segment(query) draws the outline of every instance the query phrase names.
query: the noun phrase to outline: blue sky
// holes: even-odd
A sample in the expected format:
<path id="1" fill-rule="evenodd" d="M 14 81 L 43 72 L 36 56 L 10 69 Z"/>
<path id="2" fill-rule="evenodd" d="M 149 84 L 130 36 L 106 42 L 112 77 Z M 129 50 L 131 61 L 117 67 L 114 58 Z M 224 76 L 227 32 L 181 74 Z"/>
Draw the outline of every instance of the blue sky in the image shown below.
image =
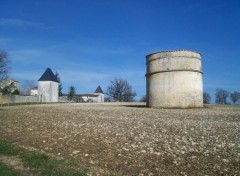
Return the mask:
<path id="1" fill-rule="evenodd" d="M 71 85 L 76 87 L 77 93 L 92 93 L 99 84 L 105 91 L 113 77 L 119 77 L 127 79 L 137 93 L 136 99 L 140 99 L 145 93 L 145 74 L 146 70 L 145 59 L 146 55 L 156 51 L 183 49 L 199 51 L 202 55 L 204 90 L 210 93 L 214 97 L 215 88 L 223 88 L 229 91 L 240 90 L 240 0 L 136 0 L 38 0 L 0 0 L 1 7 L 0 18 L 0 49 L 6 50 L 10 56 L 12 70 L 10 76 L 22 83 L 26 80 L 32 80 L 37 81 L 48 66 L 60 75 L 65 93 Z"/>

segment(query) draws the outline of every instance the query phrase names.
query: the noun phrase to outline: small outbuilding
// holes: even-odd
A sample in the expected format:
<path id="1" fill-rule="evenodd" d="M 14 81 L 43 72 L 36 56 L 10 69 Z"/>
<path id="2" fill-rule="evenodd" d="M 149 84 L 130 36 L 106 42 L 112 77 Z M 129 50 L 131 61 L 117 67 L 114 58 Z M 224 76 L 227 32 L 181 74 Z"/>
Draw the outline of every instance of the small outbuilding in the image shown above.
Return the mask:
<path id="1" fill-rule="evenodd" d="M 30 91 L 30 95 L 33 96 L 38 96 L 38 87 L 33 87 Z"/>

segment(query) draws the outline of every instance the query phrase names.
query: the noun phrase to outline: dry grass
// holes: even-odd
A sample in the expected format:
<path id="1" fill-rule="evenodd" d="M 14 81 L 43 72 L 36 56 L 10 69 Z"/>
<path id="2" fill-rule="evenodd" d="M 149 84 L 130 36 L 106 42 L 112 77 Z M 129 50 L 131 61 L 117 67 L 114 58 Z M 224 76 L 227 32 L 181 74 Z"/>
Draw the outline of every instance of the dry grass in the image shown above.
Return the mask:
<path id="1" fill-rule="evenodd" d="M 43 151 L 58 157 L 66 159 L 76 159 L 81 167 L 89 167 L 92 173 L 103 175 L 240 175 L 240 106 L 210 106 L 209 108 L 197 109 L 156 109 L 144 108 L 142 104 L 122 104 L 56 104 L 54 105 L 45 105 L 4 107 L 0 109 L 0 137 L 9 140 L 27 148 L 31 148 Z"/>

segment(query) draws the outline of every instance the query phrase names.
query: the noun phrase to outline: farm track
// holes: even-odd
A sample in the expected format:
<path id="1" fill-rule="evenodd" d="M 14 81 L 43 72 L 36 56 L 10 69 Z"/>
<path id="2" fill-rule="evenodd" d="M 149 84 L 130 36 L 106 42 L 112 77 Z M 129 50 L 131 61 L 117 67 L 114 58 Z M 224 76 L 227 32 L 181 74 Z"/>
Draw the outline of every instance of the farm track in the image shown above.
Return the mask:
<path id="1" fill-rule="evenodd" d="M 57 157 L 63 158 L 67 160 L 74 160 L 78 162 L 80 167 L 84 168 L 89 167 L 91 172 L 100 175 L 214 175 L 240 175 L 240 106 L 209 106 L 209 108 L 195 109 L 157 109 L 145 108 L 143 103 L 120 103 L 116 104 L 112 103 L 106 103 L 104 104 L 64 104 L 42 105 L 22 106 L 4 107 L 0 108 L 0 138 L 8 140 L 26 148 L 43 151 Z"/>

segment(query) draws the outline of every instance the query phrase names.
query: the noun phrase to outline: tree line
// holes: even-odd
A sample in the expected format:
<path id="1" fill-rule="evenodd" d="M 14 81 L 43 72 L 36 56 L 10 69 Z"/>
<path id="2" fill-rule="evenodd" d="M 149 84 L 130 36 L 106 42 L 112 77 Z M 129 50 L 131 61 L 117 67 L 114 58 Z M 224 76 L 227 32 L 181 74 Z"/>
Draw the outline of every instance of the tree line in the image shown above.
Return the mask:
<path id="1" fill-rule="evenodd" d="M 218 88 L 217 90 L 216 88 L 215 97 L 215 103 L 218 104 L 231 104 L 231 103 L 235 105 L 235 104 L 240 103 L 240 92 L 236 91 L 232 92 L 230 92 L 224 89 Z M 203 94 L 203 103 L 206 104 L 210 104 L 211 102 L 211 97 L 209 93 L 205 92 Z"/>

